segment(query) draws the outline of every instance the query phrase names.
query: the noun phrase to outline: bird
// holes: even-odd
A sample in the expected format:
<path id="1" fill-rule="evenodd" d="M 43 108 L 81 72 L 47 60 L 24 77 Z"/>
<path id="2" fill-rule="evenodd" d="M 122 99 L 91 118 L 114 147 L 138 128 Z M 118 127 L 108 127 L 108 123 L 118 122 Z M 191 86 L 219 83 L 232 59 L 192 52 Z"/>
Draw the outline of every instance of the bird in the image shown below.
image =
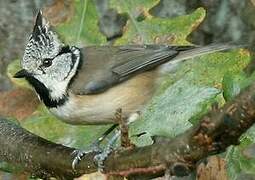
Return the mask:
<path id="1" fill-rule="evenodd" d="M 131 45 L 110 46 L 106 45 L 98 46 L 89 46 L 81 48 L 65 44 L 58 35 L 52 28 L 49 23 L 43 15 L 41 11 L 38 11 L 32 32 L 29 37 L 21 63 L 21 69 L 13 76 L 16 78 L 25 78 L 34 89 L 40 99 L 51 113 L 63 121 L 70 124 L 79 125 L 117 124 L 115 116 L 116 109 L 122 108 L 122 116 L 127 119 L 141 111 L 154 95 L 166 68 L 195 57 L 210 53 L 236 48 L 237 46 L 230 43 L 218 43 L 205 46 L 189 46 L 150 44 L 146 45 Z"/>

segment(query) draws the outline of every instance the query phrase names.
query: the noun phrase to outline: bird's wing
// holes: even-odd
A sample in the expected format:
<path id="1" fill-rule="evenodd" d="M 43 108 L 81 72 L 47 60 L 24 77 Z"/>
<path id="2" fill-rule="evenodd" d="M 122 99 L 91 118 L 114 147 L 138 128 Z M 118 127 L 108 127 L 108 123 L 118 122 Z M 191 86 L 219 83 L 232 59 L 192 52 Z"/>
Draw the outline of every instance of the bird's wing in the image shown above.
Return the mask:
<path id="1" fill-rule="evenodd" d="M 73 81 L 70 87 L 72 91 L 76 94 L 93 94 L 100 93 L 115 85 L 124 81 L 137 74 L 154 68 L 157 66 L 170 60 L 177 55 L 180 51 L 190 49 L 194 47 L 188 46 L 176 46 L 154 45 L 128 45 L 126 46 L 111 46 L 89 47 L 84 48 L 82 51 L 84 57 L 82 59 L 83 63 L 79 71 L 77 77 Z"/>
<path id="2" fill-rule="evenodd" d="M 152 69 L 160 65 L 169 61 L 173 63 L 183 61 L 187 59 L 218 51 L 236 48 L 241 47 L 235 45 L 229 44 L 225 44 L 213 44 L 202 47 L 186 46 L 177 46 L 155 45 L 138 45 L 116 46 L 107 46 L 91 47 L 87 47 L 82 50 L 83 58 L 82 57 L 83 63 L 81 67 L 75 80 L 71 83 L 70 88 L 73 93 L 78 94 L 95 94 L 103 92 L 108 89 L 115 85 L 124 81 L 138 74 Z"/>
<path id="3" fill-rule="evenodd" d="M 119 52 L 115 57 L 117 62 L 124 58 L 126 60 L 120 64 L 118 64 L 112 68 L 112 72 L 118 75 L 120 79 L 125 79 L 138 73 L 155 68 L 159 65 L 171 60 L 173 57 L 177 56 L 179 52 L 185 50 L 190 49 L 195 47 L 191 46 L 176 46 L 156 45 L 147 45 L 143 46 L 126 46 L 120 47 L 120 51 Z"/>

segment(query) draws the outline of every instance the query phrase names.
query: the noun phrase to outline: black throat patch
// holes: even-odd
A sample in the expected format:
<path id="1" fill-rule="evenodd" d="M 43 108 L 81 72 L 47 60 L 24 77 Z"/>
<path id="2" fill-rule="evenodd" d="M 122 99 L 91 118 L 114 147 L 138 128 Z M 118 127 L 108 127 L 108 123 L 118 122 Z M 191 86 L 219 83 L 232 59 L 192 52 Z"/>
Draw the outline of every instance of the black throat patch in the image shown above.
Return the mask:
<path id="1" fill-rule="evenodd" d="M 43 102 L 48 108 L 56 108 L 65 104 L 68 99 L 68 95 L 63 95 L 63 97 L 57 100 L 55 100 L 51 99 L 49 90 L 45 85 L 35 78 L 31 76 L 27 76 L 26 79 L 29 83 L 33 86 L 40 97 L 40 98 Z"/>

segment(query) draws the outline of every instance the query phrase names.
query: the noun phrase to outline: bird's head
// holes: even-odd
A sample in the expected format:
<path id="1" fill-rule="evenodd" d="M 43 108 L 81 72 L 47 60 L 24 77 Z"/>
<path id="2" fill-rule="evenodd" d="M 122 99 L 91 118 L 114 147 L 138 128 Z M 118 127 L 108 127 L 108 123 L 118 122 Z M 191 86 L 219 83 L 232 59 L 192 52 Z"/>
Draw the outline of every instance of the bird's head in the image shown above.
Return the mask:
<path id="1" fill-rule="evenodd" d="M 66 45 L 61 41 L 56 33 L 50 28 L 49 24 L 43 16 L 41 10 L 37 15 L 34 27 L 27 44 L 25 50 L 23 58 L 21 61 L 21 65 L 22 69 L 13 76 L 19 78 L 26 78 L 34 87 L 42 99 L 42 93 L 47 93 L 46 90 L 48 91 L 49 98 L 56 100 L 60 99 L 66 95 L 68 85 L 75 74 L 76 73 L 80 58 L 80 49 L 74 46 L 70 47 Z"/>

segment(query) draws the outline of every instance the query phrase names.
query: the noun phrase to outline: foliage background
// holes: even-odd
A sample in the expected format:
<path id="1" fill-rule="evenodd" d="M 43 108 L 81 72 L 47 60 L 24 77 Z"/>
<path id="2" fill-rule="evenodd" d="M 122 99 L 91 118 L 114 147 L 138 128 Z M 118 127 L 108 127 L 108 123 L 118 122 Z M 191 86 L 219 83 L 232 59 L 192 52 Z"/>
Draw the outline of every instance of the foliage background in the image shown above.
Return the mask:
<path id="1" fill-rule="evenodd" d="M 205 44 L 218 41 L 234 41 L 238 42 L 249 32 L 245 27 L 246 22 L 242 21 L 242 14 L 237 14 L 231 18 L 231 22 L 227 23 L 226 13 L 231 5 L 227 0 L 214 2 L 215 10 L 208 9 L 204 4 L 201 8 L 198 3 L 185 1 L 176 2 L 172 1 L 142 0 L 112 0 L 108 1 L 74 0 L 44 1 L 46 2 L 32 1 L 23 3 L 24 10 L 17 10 L 21 2 L 11 3 L 4 1 L 0 1 L 0 7 L 5 8 L 0 14 L 3 18 L 9 14 L 4 11 L 17 11 L 9 22 L 15 26 L 19 23 L 19 18 L 23 18 L 24 24 L 19 28 L 5 26 L 5 31 L 9 31 L 8 36 L 0 35 L 1 42 L 18 41 L 21 46 L 15 48 L 11 43 L 0 43 L 0 53 L 2 60 L 0 83 L 0 114 L 16 121 L 23 127 L 34 133 L 51 141 L 69 146 L 83 149 L 110 126 L 74 126 L 63 123 L 51 115 L 38 101 L 25 81 L 12 79 L 12 75 L 19 69 L 19 64 L 24 48 L 24 44 L 33 24 L 32 16 L 36 10 L 43 7 L 44 12 L 48 19 L 67 44 L 73 44 L 81 47 L 91 45 L 108 45 L 156 43 L 161 44 L 179 44 L 184 45 L 194 43 Z M 254 79 L 254 75 L 243 71 L 250 62 L 250 53 L 246 50 L 238 49 L 225 52 L 221 52 L 199 57 L 174 67 L 172 71 L 165 76 L 155 96 L 150 102 L 139 120 L 130 125 L 130 129 L 132 140 L 137 146 L 143 146 L 152 143 L 151 136 L 158 135 L 173 137 L 195 124 L 203 114 L 210 110 L 212 105 L 216 103 L 222 105 L 237 94 Z M 255 137 L 252 127 L 241 139 L 241 145 L 234 147 L 230 147 L 227 152 L 220 155 L 227 163 L 227 171 L 230 179 L 237 179 L 244 176 L 249 176 L 255 172 L 255 166 L 253 145 Z M 208 22 L 216 27 L 206 31 L 212 31 L 209 38 L 200 32 L 201 36 L 196 35 Z M 19 170 L 2 163 L 2 171 L 17 171 Z M 2 173 L 2 177 L 20 178 L 22 173 L 17 175 Z M 252 8 L 252 2 L 238 8 Z M 223 32 L 218 28 L 219 24 L 226 28 Z M 232 26 L 232 31 L 228 31 L 230 24 L 237 24 Z M 1 19 L 0 28 L 6 22 Z M 222 39 L 217 36 L 220 31 Z M 24 14 L 26 7 L 29 13 Z M 141 137 L 136 135 L 144 133 Z M 214 17 L 217 21 L 211 21 Z M 19 17 L 18 13 L 23 14 Z"/>

